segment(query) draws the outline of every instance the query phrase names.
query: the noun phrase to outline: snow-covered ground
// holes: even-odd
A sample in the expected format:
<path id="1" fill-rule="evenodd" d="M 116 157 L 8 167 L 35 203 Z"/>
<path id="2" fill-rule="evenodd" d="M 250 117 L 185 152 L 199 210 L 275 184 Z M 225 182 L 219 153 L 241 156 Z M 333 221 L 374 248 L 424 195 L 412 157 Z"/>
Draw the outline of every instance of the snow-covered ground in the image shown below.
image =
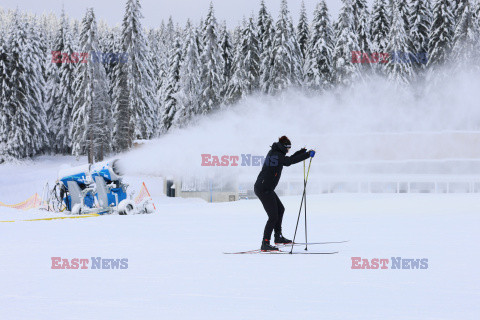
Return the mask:
<path id="1" fill-rule="evenodd" d="M 341 194 L 308 196 L 308 235 L 311 242 L 351 240 L 347 243 L 310 246 L 309 251 L 340 251 L 335 255 L 226 255 L 222 252 L 249 250 L 259 248 L 266 216 L 259 200 L 245 200 L 228 203 L 209 203 L 196 199 L 172 199 L 160 195 L 161 181 L 151 177 L 147 185 L 151 189 L 157 210 L 155 214 L 131 216 L 103 216 L 86 218 L 43 221 L 17 221 L 50 215 L 37 210 L 19 211 L 0 207 L 0 220 L 17 220 L 9 223 L 0 223 L 0 319 L 346 319 L 477 319 L 480 311 L 479 235 L 480 219 L 480 200 L 476 194 L 435 195 L 431 194 Z M 23 200 L 41 188 L 48 179 L 55 179 L 59 159 L 47 159 L 27 165 L 0 165 L 0 202 L 13 203 Z M 390 259 L 394 257 L 428 259 L 428 269 L 400 270 L 353 270 L 351 257 Z M 94 257 L 128 259 L 128 269 L 100 270 L 87 269 L 67 270 L 51 269 L 53 257 L 88 259 Z M 293 236 L 300 197 L 281 197 L 285 205 L 284 234 L 288 237 Z M 28 183 L 13 178 L 19 175 L 27 177 L 37 170 L 41 172 Z M 297 239 L 304 241 L 303 223 Z M 141 182 L 146 177 L 131 177 Z"/>

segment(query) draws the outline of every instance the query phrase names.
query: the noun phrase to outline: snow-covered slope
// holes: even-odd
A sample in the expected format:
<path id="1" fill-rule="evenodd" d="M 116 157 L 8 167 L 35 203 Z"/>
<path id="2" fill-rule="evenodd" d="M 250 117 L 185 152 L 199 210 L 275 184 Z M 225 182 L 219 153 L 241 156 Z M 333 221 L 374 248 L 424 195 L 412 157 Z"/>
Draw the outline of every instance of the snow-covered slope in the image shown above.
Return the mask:
<path id="1" fill-rule="evenodd" d="M 173 199 L 158 195 L 153 196 L 158 211 L 150 215 L 124 216 L 105 216 L 77 219 L 0 223 L 0 319 L 333 319 L 478 319 L 480 276 L 476 267 L 480 262 L 478 255 L 480 216 L 480 202 L 475 194 L 433 195 L 356 195 L 346 194 L 309 196 L 307 200 L 308 210 L 308 238 L 313 242 L 351 240 L 347 243 L 310 246 L 309 251 L 339 250 L 337 255 L 226 255 L 222 252 L 255 249 L 259 247 L 266 216 L 258 199 L 212 204 L 196 199 Z M 400 270 L 352 270 L 352 257 L 388 259 L 394 257 L 428 259 L 428 269 Z M 284 234 L 288 237 L 293 236 L 300 197 L 282 197 L 285 205 Z M 72 270 L 52 269 L 52 257 L 90 259 L 89 268 Z M 128 259 L 128 269 L 90 269 L 92 257 L 107 259 Z M 26 212 L 0 208 L 0 220 L 18 220 L 45 215 L 37 211 Z M 23 185 L 18 186 L 11 179 L 9 188 L 23 194 Z M 303 217 L 297 240 L 304 241 Z M 18 167 L 11 168 L 12 175 Z"/>

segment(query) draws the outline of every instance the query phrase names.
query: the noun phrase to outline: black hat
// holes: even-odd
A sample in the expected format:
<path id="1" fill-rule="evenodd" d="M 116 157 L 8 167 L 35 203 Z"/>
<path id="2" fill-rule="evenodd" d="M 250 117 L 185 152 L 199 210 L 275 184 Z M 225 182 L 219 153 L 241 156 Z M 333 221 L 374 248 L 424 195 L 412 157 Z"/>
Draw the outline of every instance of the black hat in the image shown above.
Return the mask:
<path id="1" fill-rule="evenodd" d="M 280 143 L 287 148 L 291 148 L 291 141 L 287 138 L 289 137 L 283 136 L 279 138 L 279 143 Z"/>

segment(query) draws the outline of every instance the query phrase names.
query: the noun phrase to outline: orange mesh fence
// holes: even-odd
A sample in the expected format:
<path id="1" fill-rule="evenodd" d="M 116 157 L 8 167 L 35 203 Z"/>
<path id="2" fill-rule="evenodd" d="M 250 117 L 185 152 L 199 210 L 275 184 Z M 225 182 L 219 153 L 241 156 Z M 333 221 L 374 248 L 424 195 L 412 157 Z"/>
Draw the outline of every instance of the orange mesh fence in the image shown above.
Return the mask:
<path id="1" fill-rule="evenodd" d="M 26 200 L 20 203 L 16 204 L 10 205 L 0 202 L 0 206 L 6 207 L 23 210 L 26 210 L 34 208 L 38 208 L 40 207 L 42 203 L 42 199 L 40 197 L 36 192 L 35 194 Z"/>
<path id="2" fill-rule="evenodd" d="M 152 202 L 154 209 L 156 209 L 150 194 L 144 182 L 142 183 L 142 187 L 138 195 L 134 198 L 134 202 L 137 204 L 138 204 L 146 198 L 147 198 Z"/>

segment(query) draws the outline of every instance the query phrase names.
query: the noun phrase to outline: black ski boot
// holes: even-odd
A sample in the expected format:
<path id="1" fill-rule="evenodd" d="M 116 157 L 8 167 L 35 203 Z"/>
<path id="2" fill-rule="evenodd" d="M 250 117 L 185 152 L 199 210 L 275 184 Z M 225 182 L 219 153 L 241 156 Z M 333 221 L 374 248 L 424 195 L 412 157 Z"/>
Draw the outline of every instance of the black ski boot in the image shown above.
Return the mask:
<path id="1" fill-rule="evenodd" d="M 277 247 L 270 245 L 270 240 L 266 239 L 265 238 L 262 242 L 261 249 L 262 252 L 275 251 L 279 251 L 279 249 Z"/>
<path id="2" fill-rule="evenodd" d="M 285 245 L 288 244 L 292 244 L 292 241 L 288 239 L 287 239 L 281 234 L 275 234 L 275 244 L 277 245 L 281 244 Z"/>

